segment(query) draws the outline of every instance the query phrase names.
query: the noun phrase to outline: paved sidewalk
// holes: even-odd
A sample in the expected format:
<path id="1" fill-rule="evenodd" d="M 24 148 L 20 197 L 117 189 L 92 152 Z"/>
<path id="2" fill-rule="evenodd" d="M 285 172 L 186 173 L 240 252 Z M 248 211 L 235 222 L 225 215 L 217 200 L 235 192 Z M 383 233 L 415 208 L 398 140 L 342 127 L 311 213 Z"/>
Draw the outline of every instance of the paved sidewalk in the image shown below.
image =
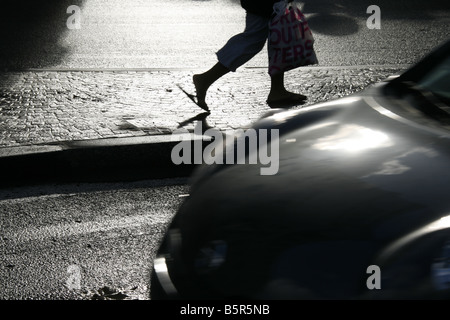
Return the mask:
<path id="1" fill-rule="evenodd" d="M 192 131 L 196 122 L 191 120 L 204 112 L 179 89 L 178 83 L 188 92 L 195 93 L 191 80 L 194 71 L 186 70 L 97 70 L 73 71 L 31 70 L 33 71 L 0 73 L 0 158 L 50 151 L 89 147 L 93 142 L 105 145 L 139 145 L 155 142 L 170 141 L 170 135 L 180 126 Z M 270 110 L 265 102 L 269 88 L 269 76 L 264 68 L 243 68 L 218 80 L 209 90 L 207 99 L 211 112 L 206 119 L 208 125 L 221 130 L 232 130 L 246 127 Z M 308 101 L 300 108 L 315 103 L 344 96 L 363 89 L 373 83 L 403 70 L 408 66 L 390 67 L 366 67 L 332 68 L 312 67 L 294 70 L 286 74 L 286 86 L 291 90 L 308 95 Z"/>
<path id="2" fill-rule="evenodd" d="M 195 93 L 191 80 L 193 71 L 65 71 L 61 72 L 45 71 L 15 72 L 0 74 L 0 147 L 21 146 L 64 141 L 165 134 L 169 134 L 185 121 L 203 112 L 176 85 L 180 84 L 189 92 Z M 269 87 L 269 78 L 264 69 L 243 69 L 225 76 L 213 85 L 208 93 L 207 101 L 210 105 L 211 113 L 207 118 L 208 124 L 222 130 L 236 129 L 251 123 L 270 109 L 265 102 Z M 348 95 L 401 70 L 401 68 L 347 68 L 306 68 L 286 74 L 286 85 L 292 90 L 306 94 L 309 98 L 304 106 L 317 102 Z"/>

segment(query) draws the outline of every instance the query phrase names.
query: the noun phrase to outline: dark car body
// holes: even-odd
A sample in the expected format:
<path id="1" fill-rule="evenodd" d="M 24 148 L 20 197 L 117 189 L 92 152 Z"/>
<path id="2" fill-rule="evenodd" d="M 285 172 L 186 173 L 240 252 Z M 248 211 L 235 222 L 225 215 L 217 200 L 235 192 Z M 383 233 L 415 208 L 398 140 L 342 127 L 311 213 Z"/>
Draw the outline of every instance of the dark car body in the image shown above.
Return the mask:
<path id="1" fill-rule="evenodd" d="M 401 75 L 350 96 L 297 110 L 274 112 L 256 122 L 252 128 L 279 129 L 279 171 L 273 175 L 260 175 L 261 164 L 216 165 L 202 166 L 195 174 L 190 194 L 172 221 L 155 259 L 151 287 L 151 299 L 361 299 L 450 298 L 450 107 L 450 43 L 445 43 Z"/>

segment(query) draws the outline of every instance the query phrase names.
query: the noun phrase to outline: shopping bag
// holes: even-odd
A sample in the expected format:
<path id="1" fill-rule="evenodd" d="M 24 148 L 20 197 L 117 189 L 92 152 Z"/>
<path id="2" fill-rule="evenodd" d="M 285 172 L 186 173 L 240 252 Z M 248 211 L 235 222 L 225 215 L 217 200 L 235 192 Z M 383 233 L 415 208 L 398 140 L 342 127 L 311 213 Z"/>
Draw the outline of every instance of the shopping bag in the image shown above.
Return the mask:
<path id="1" fill-rule="evenodd" d="M 269 62 L 269 74 L 273 75 L 281 72 L 285 72 L 301 66 L 312 65 L 318 63 L 317 57 L 313 47 L 314 39 L 306 18 L 295 1 L 291 2 L 287 0 L 276 2 L 273 7 L 274 11 L 271 17 L 269 24 L 268 50 Z"/>

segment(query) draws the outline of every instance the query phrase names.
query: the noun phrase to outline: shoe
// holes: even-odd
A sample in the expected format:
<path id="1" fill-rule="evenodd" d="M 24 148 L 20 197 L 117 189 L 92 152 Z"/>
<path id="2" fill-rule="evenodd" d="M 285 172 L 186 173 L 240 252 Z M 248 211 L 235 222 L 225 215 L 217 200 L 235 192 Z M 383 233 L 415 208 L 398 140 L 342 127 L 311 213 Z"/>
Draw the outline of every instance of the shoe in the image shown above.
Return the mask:
<path id="1" fill-rule="evenodd" d="M 180 84 L 177 84 L 177 85 L 180 89 L 180 90 L 186 94 L 188 98 L 198 106 L 204 110 L 208 112 L 210 112 L 210 111 L 206 103 L 204 102 L 199 102 L 196 96 L 189 93 L 184 90 Z"/>
<path id="2" fill-rule="evenodd" d="M 294 93 L 289 93 L 288 95 L 282 98 L 278 99 L 267 99 L 267 104 L 272 108 L 278 108 L 289 107 L 304 103 L 307 98 L 305 95 Z"/>
<path id="3" fill-rule="evenodd" d="M 199 79 L 199 75 L 193 75 L 193 77 L 192 77 L 194 85 L 196 89 L 196 96 L 191 97 L 191 100 L 195 103 L 201 108 L 206 111 L 209 112 L 209 108 L 205 101 L 205 97 L 206 91 L 202 98 L 200 101 L 198 94 Z"/>

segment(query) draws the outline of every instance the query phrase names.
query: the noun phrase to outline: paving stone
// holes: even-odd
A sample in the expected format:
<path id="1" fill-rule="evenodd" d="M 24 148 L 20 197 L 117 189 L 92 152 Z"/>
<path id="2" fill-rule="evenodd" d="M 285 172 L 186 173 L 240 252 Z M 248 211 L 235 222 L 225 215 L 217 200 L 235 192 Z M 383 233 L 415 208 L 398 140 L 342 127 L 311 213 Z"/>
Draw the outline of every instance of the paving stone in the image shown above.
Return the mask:
<path id="1" fill-rule="evenodd" d="M 47 143 L 64 140 L 80 140 L 97 138 L 126 137 L 160 134 L 169 134 L 186 122 L 185 128 L 191 130 L 195 127 L 188 120 L 204 112 L 187 97 L 176 85 L 180 84 L 187 92 L 195 93 L 191 79 L 194 72 L 186 71 L 124 71 L 119 72 L 105 71 L 64 71 L 0 72 L 0 147 Z M 247 126 L 271 109 L 265 103 L 269 89 L 270 79 L 265 69 L 249 69 L 243 68 L 220 79 L 209 89 L 207 99 L 211 112 L 206 122 L 220 130 L 232 130 Z M 308 101 L 301 107 L 351 94 L 404 69 L 405 68 L 366 68 L 360 69 L 354 68 L 310 68 L 293 70 L 286 74 L 285 84 L 290 90 L 308 95 Z"/>

